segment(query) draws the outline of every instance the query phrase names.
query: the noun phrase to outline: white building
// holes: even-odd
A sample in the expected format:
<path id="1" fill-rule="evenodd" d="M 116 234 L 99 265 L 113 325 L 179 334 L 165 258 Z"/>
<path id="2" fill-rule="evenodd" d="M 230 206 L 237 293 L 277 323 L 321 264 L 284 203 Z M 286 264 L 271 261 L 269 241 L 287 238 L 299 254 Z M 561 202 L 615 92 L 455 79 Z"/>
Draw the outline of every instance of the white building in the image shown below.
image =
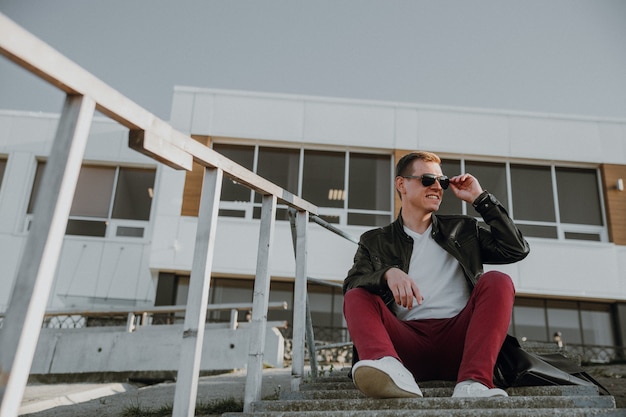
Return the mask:
<path id="1" fill-rule="evenodd" d="M 212 147 L 236 162 L 320 207 L 320 216 L 357 239 L 363 231 L 392 222 L 398 207 L 392 183 L 396 158 L 415 149 L 434 151 L 444 159 L 443 172 L 450 176 L 467 170 L 503 202 L 532 245 L 528 258 L 514 265 L 495 266 L 513 277 L 518 294 L 510 333 L 533 340 L 549 341 L 560 330 L 566 343 L 592 345 L 626 345 L 626 192 L 622 191 L 626 170 L 626 121 L 559 115 L 462 108 L 180 87 L 175 90 L 170 123 L 177 129 Z M 93 124 L 51 297 L 49 308 L 182 304 L 186 299 L 197 219 L 200 172 L 175 171 L 127 148 L 128 132 L 109 119 L 97 118 Z M 0 114 L 0 241 L 1 288 L 10 289 L 32 213 L 31 195 L 47 156 L 56 126 L 56 116 L 2 110 Z M 249 190 L 225 178 L 209 300 L 214 303 L 251 301 L 258 239 L 260 199 Z M 309 232 L 309 277 L 341 283 L 351 263 L 357 245 L 312 223 Z M 291 301 L 294 269 L 293 245 L 286 210 L 279 209 L 273 256 L 271 301 Z M 309 287 L 313 321 L 321 338 L 344 338 L 341 289 L 314 284 Z M 441 211 L 477 214 L 447 193 Z M 291 311 L 271 311 L 269 319 L 291 319 Z M 0 311 L 6 309 L 10 290 L 0 291 Z"/>

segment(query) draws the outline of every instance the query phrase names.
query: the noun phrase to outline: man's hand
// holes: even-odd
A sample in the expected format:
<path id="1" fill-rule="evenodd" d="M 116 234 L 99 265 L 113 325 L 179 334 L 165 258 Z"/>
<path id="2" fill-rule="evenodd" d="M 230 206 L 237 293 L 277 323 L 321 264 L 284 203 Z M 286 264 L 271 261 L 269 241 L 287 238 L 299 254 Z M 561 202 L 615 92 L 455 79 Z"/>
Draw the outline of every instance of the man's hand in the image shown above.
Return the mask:
<path id="1" fill-rule="evenodd" d="M 398 268 L 391 268 L 385 273 L 384 277 L 389 287 L 393 294 L 397 304 L 412 310 L 414 298 L 416 299 L 418 305 L 422 304 L 424 299 L 414 280 L 409 277 L 405 272 Z"/>
<path id="2" fill-rule="evenodd" d="M 483 191 L 477 179 L 470 174 L 467 173 L 450 178 L 450 187 L 456 197 L 471 204 Z"/>

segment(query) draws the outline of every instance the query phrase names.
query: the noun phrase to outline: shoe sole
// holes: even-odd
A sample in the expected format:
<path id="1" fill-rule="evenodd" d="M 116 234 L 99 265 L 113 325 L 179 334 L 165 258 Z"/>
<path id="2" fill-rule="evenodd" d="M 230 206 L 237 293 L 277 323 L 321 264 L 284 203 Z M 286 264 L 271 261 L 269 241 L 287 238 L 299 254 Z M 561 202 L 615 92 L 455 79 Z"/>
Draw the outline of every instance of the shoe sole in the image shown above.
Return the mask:
<path id="1" fill-rule="evenodd" d="M 353 377 L 354 383 L 361 392 L 368 397 L 373 398 L 415 398 L 422 397 L 422 395 L 405 390 L 397 386 L 390 376 L 384 372 L 378 369 L 372 367 L 362 366 L 355 370 Z"/>

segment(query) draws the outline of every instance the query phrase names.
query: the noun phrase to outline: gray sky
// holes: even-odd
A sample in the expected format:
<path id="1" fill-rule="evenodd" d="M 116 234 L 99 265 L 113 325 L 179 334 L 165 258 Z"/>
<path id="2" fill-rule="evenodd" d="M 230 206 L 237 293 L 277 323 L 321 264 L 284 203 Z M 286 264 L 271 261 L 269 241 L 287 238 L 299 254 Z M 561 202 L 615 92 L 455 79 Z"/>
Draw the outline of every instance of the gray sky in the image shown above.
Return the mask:
<path id="1" fill-rule="evenodd" d="M 626 0 L 617 0 L 177 0 L 0 0 L 1 12 L 122 93 L 165 120 L 169 119 L 173 86 L 178 85 L 459 106 L 626 118 Z M 60 111 L 63 98 L 55 89 L 27 74 L 4 58 L 0 58 L 0 109 Z"/>

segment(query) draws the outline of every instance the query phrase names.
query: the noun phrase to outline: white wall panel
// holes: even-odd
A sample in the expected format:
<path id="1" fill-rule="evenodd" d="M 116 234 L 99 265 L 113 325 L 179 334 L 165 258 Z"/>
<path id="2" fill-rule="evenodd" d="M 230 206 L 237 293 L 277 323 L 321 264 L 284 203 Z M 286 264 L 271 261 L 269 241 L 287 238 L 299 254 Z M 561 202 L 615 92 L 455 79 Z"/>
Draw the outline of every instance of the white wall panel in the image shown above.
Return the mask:
<path id="1" fill-rule="evenodd" d="M 121 147 L 128 147 L 128 130 L 115 122 L 107 120 L 103 121 L 94 119 L 89 134 L 88 142 L 85 151 L 84 159 L 89 160 L 116 160 L 120 159 Z"/>
<path id="2" fill-rule="evenodd" d="M 419 114 L 419 138 L 420 146 L 425 150 L 440 152 L 448 152 L 483 155 L 493 155 L 508 156 L 510 151 L 509 147 L 507 118 L 505 116 L 458 112 L 421 110 Z"/>
<path id="3" fill-rule="evenodd" d="M 525 157 L 552 160 L 568 161 L 601 162 L 601 148 L 598 144 L 598 131 L 595 123 L 584 121 L 561 119 L 551 119 L 535 117 L 510 117 L 511 143 L 511 155 L 518 157 Z"/>
<path id="4" fill-rule="evenodd" d="M 191 91 L 180 89 L 176 89 L 173 96 L 173 100 L 170 118 L 170 123 L 175 129 L 187 134 L 190 133 L 193 111 L 195 94 Z"/>
<path id="5" fill-rule="evenodd" d="M 181 212 L 186 172 L 187 171 L 177 170 L 164 165 L 158 167 L 156 182 L 159 188 L 155 190 L 155 197 L 153 202 L 156 206 L 155 214 L 166 216 L 174 216 L 179 217 Z M 157 222 L 156 227 L 160 227 Z"/>
<path id="6" fill-rule="evenodd" d="M 151 252 L 149 267 L 155 269 L 163 269 L 167 270 L 173 268 L 175 264 L 176 243 L 178 234 L 179 223 L 181 218 L 177 216 L 156 215 L 154 218 L 154 226 L 152 235 Z"/>
<path id="7" fill-rule="evenodd" d="M 174 262 L 171 267 L 171 269 L 180 269 L 190 271 L 193 258 L 195 239 L 197 227 L 197 218 L 193 217 L 181 217 L 178 224 L 177 234 L 176 239 L 173 243 L 174 255 Z"/>
<path id="8" fill-rule="evenodd" d="M 303 105 L 301 101 L 266 98 L 262 97 L 233 95 L 229 96 L 222 95 L 215 97 L 213 119 L 211 134 L 218 136 L 280 140 L 298 141 L 302 138 L 303 115 Z"/>
<path id="9" fill-rule="evenodd" d="M 395 141 L 388 148 L 415 150 L 419 149 L 419 145 L 418 134 L 419 130 L 418 125 L 418 113 L 417 109 L 411 108 L 397 108 L 395 114 Z"/>
<path id="10" fill-rule="evenodd" d="M 101 264 L 99 270 L 97 291 L 95 296 L 105 299 L 118 299 L 141 300 L 145 294 L 138 294 L 139 283 L 150 278 L 148 268 L 142 268 L 144 261 L 144 244 L 130 240 L 126 242 L 106 242 L 103 249 Z"/>
<path id="11" fill-rule="evenodd" d="M 213 94 L 208 94 L 198 93 L 194 95 L 194 101 L 191 126 L 191 134 L 206 135 L 210 133 L 213 120 L 214 96 Z"/>
<path id="12" fill-rule="evenodd" d="M 0 234 L 0 266 L 1 264 L 0 284 L 2 289 L 0 292 L 0 312 L 6 311 L 13 289 L 13 285 L 17 271 L 18 266 L 21 259 L 26 236 L 19 236 L 4 234 Z"/>
<path id="13" fill-rule="evenodd" d="M 393 107 L 361 105 L 327 102 L 307 102 L 304 140 L 308 142 L 352 146 L 377 147 L 386 147 L 391 146 L 394 133 L 395 116 Z"/>
<path id="14" fill-rule="evenodd" d="M 598 123 L 598 128 L 600 140 L 599 144 L 602 154 L 601 153 L 602 162 L 617 164 L 626 164 L 626 124 L 610 123 Z"/>
<path id="15" fill-rule="evenodd" d="M 31 152 L 38 155 L 46 155 L 50 152 L 51 144 L 55 135 L 58 122 L 58 118 L 49 116 L 38 117 L 28 114 L 23 116 L 14 116 L 9 133 L 7 145 L 14 151 Z"/>
<path id="16" fill-rule="evenodd" d="M 84 239 L 67 236 L 64 240 L 51 295 L 49 302 L 52 308 L 70 308 L 77 302 L 84 305 L 86 299 L 95 296 L 99 285 L 105 285 L 98 282 L 100 268 L 102 264 L 102 253 L 104 242 L 98 239 Z"/>
<path id="17" fill-rule="evenodd" d="M 11 143 L 10 137 L 11 135 L 11 128 L 13 121 L 13 117 L 10 113 L 0 112 L 0 153 L 7 152 L 13 150 L 7 146 Z"/>
<path id="18" fill-rule="evenodd" d="M 577 297 L 593 297 L 614 299 L 626 299 L 619 277 L 620 254 L 616 251 L 614 245 L 606 244 L 579 242 L 563 242 L 557 243 L 549 240 L 529 239 L 531 246 L 531 252 L 526 260 L 520 263 L 521 278 L 517 292 L 536 294 L 548 294 Z"/>

